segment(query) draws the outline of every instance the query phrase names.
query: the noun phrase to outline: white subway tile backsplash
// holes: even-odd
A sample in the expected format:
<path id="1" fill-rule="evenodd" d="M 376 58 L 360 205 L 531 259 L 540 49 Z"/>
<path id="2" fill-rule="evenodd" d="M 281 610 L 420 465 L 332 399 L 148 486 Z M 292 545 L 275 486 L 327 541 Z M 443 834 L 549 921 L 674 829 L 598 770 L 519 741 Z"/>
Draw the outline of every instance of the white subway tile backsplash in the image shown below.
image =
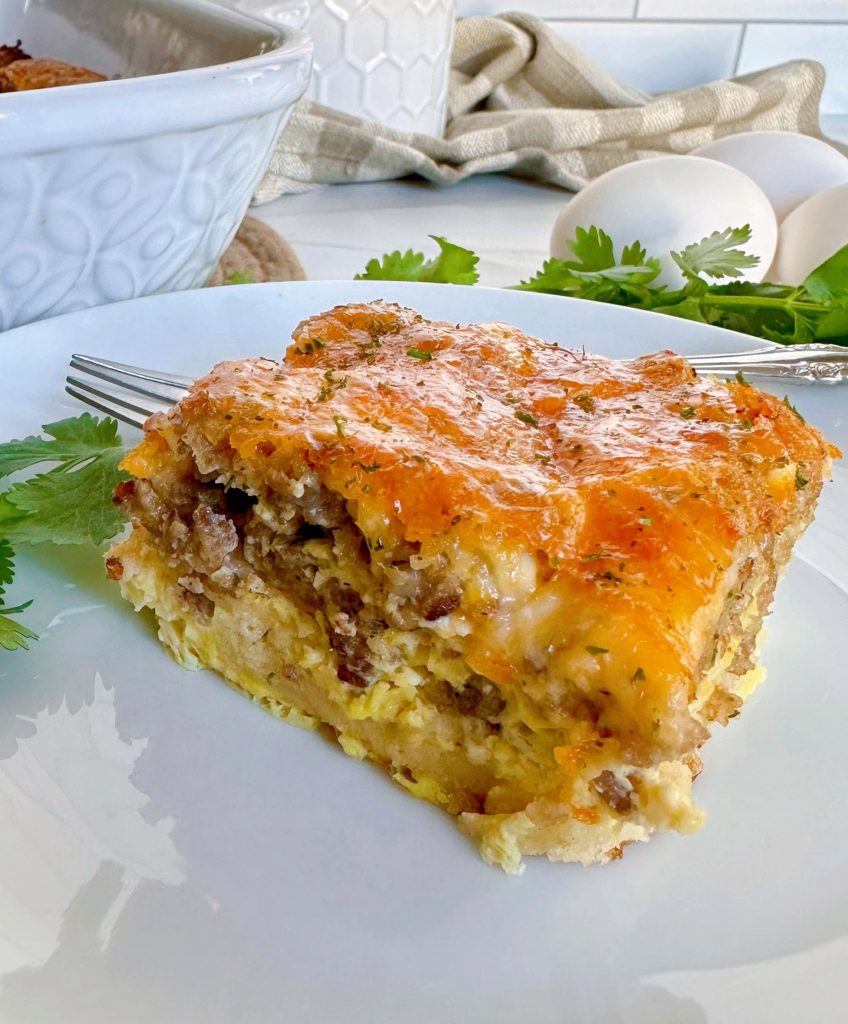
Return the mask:
<path id="1" fill-rule="evenodd" d="M 821 107 L 824 113 L 848 113 L 848 25 L 788 24 L 751 24 L 747 27 L 740 55 L 738 72 L 743 73 L 797 58 L 813 58 L 825 66 L 827 79 Z"/>
<path id="2" fill-rule="evenodd" d="M 848 146 L 848 113 L 844 112 L 833 114 L 823 114 L 821 118 L 821 125 L 824 136 Z"/>
<path id="3" fill-rule="evenodd" d="M 767 20 L 784 21 L 848 21 L 848 0 L 640 0 L 636 16 L 642 19 L 699 20 L 721 20 L 741 22 L 751 22 Z"/>
<path id="4" fill-rule="evenodd" d="M 459 16 L 478 15 L 491 15 L 517 10 L 543 18 L 556 19 L 581 18 L 630 18 L 634 15 L 637 0 L 527 0 L 512 2 L 508 0 L 458 0 L 457 11 Z"/>
<path id="5" fill-rule="evenodd" d="M 551 26 L 560 36 L 575 45 L 610 73 L 639 88 L 652 92 L 684 88 L 727 77 L 733 73 L 742 30 L 741 25 L 692 23 L 682 24 L 665 24 L 642 22 L 552 21 Z"/>
<path id="6" fill-rule="evenodd" d="M 488 15 L 518 9 L 545 19 L 559 33 L 616 76 L 650 92 L 688 87 L 802 57 L 817 59 L 825 66 L 828 78 L 821 111 L 848 115 L 848 0 L 457 0 L 458 15 Z"/>

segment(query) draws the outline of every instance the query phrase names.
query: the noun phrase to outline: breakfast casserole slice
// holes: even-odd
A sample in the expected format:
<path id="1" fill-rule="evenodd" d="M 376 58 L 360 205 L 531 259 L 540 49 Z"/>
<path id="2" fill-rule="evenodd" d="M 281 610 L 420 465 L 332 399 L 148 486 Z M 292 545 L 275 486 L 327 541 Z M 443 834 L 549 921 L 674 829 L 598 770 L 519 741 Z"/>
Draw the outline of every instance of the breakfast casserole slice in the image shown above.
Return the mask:
<path id="1" fill-rule="evenodd" d="M 136 608 L 153 608 L 162 641 L 185 667 L 210 666 L 274 715 L 307 727 L 328 726 L 346 753 L 382 765 L 400 785 L 457 816 L 488 861 L 518 872 L 524 854 L 544 854 L 556 861 L 604 862 L 657 829 L 696 830 L 703 817 L 690 798 L 701 746 L 713 726 L 733 718 L 762 675 L 755 656 L 761 623 L 794 543 L 810 521 L 834 451 L 789 406 L 743 382 L 699 378 L 683 358 L 666 351 L 623 362 L 555 347 L 500 323 L 464 327 L 432 322 L 403 307 L 376 302 L 339 307 L 301 323 L 282 363 L 263 358 L 219 364 L 171 411 L 148 420 L 145 439 L 123 462 L 134 479 L 120 485 L 115 498 L 131 517 L 133 532 L 110 551 L 106 567 Z"/>

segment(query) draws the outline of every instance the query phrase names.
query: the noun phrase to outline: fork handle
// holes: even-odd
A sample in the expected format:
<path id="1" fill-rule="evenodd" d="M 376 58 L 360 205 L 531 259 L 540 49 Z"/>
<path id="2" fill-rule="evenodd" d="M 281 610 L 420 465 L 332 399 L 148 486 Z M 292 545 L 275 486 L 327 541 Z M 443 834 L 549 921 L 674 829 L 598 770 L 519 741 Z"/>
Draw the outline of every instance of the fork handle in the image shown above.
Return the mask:
<path id="1" fill-rule="evenodd" d="M 821 343 L 812 343 L 779 348 L 760 349 L 743 352 L 690 357 L 690 363 L 701 372 L 722 374 L 747 373 L 751 375 L 802 382 L 813 382 L 832 384 L 848 381 L 848 347 Z"/>

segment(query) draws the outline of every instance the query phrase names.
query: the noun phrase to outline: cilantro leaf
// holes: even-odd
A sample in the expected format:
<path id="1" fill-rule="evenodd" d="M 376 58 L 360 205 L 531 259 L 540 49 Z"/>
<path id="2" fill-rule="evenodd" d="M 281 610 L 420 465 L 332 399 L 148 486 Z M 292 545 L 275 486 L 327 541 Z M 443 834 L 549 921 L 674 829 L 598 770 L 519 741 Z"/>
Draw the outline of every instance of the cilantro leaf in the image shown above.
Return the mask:
<path id="1" fill-rule="evenodd" d="M 128 476 L 117 468 L 123 454 L 122 449 L 107 449 L 81 467 L 71 468 L 75 463 L 65 464 L 15 485 L 0 497 L 0 533 L 12 542 L 72 544 L 90 541 L 96 544 L 113 537 L 120 529 L 124 521 L 111 500 L 116 485 Z"/>
<path id="2" fill-rule="evenodd" d="M 628 265 L 637 266 L 645 264 L 647 255 L 645 250 L 637 240 L 629 246 L 625 246 L 622 252 L 620 263 L 623 265 Z"/>
<path id="3" fill-rule="evenodd" d="M 12 583 L 14 576 L 14 568 L 13 561 L 14 553 L 10 544 L 4 539 L 0 539 L 0 596 L 5 593 L 6 587 Z"/>
<path id="4" fill-rule="evenodd" d="M 545 261 L 540 272 L 517 286 L 521 290 L 566 294 L 598 301 L 631 304 L 635 297 L 631 291 L 633 287 L 647 285 L 659 275 L 661 268 L 659 261 L 648 257 L 645 250 L 638 241 L 624 247 L 620 259 L 616 259 L 612 238 L 601 229 L 594 226 L 587 229 L 576 227 L 575 238 L 566 246 L 576 259 L 551 258 Z"/>
<path id="5" fill-rule="evenodd" d="M 588 229 L 578 227 L 575 231 L 575 238 L 570 242 L 568 247 L 576 258 L 575 268 L 585 271 L 594 271 L 608 269 L 616 264 L 612 238 L 601 229 L 592 226 Z"/>
<path id="6" fill-rule="evenodd" d="M 29 650 L 28 640 L 38 640 L 37 635 L 21 623 L 15 621 L 8 615 L 17 613 L 27 608 L 30 602 L 15 608 L 7 608 L 0 606 L 0 648 L 10 651 L 17 649 Z"/>
<path id="7" fill-rule="evenodd" d="M 803 282 L 801 286 L 816 303 L 832 303 L 840 307 L 848 307 L 848 245 L 845 245 L 811 272 Z"/>
<path id="8" fill-rule="evenodd" d="M 32 602 L 27 602 L 14 607 L 6 607 L 0 601 L 0 647 L 9 651 L 20 648 L 28 649 L 27 641 L 37 639 L 37 635 L 22 624 L 9 617 L 26 609 Z M 4 594 L 6 587 L 12 582 L 14 575 L 13 557 L 14 553 L 8 541 L 0 538 L 0 597 Z"/>
<path id="9" fill-rule="evenodd" d="M 581 279 L 574 274 L 566 261 L 558 258 L 551 258 L 544 261 L 541 269 L 532 277 L 516 286 L 520 290 L 534 291 L 550 293 L 571 293 L 579 290 L 582 286 Z"/>
<path id="10" fill-rule="evenodd" d="M 800 286 L 739 280 L 743 271 L 758 264 L 758 259 L 739 248 L 752 237 L 749 225 L 717 231 L 671 256 L 686 278 L 684 285 L 672 290 L 654 283 L 661 272 L 660 260 L 649 256 L 639 240 L 625 246 L 617 257 L 615 241 L 599 227 L 577 228 L 569 247 L 569 258 L 546 259 L 539 271 L 513 287 L 520 290 L 540 292 L 633 307 L 721 327 L 786 344 L 821 340 L 848 346 L 848 245 L 816 268 Z M 398 251 L 370 261 L 358 279 L 428 281 L 473 284 L 478 279 L 476 254 L 432 235 L 440 248 L 439 256 L 428 261 L 423 252 Z M 709 279 L 730 279 L 727 283 L 713 284 Z"/>
<path id="11" fill-rule="evenodd" d="M 75 464 L 97 456 L 105 449 L 120 448 L 121 441 L 117 431 L 117 421 L 108 418 L 99 420 L 87 412 L 79 416 L 43 425 L 42 429 L 52 440 L 32 436 L 0 444 L 0 478 L 42 462 L 58 462 Z"/>
<path id="12" fill-rule="evenodd" d="M 569 244 L 570 250 L 578 259 L 564 261 L 564 265 L 576 277 L 597 281 L 602 280 L 633 284 L 648 283 L 657 277 L 661 269 L 659 261 L 648 256 L 638 240 L 623 248 L 620 260 L 616 260 L 612 238 L 603 231 L 594 226 L 587 229 L 579 228 L 575 229 L 575 237 Z"/>
<path id="13" fill-rule="evenodd" d="M 427 261 L 424 253 L 411 250 L 402 253 L 398 250 L 384 255 L 381 259 L 371 259 L 363 272 L 356 275 L 356 280 L 390 280 L 471 285 L 477 282 L 479 274 L 476 268 L 479 258 L 473 251 L 455 245 L 442 236 L 430 235 L 440 248 L 439 256 Z"/>
<path id="14" fill-rule="evenodd" d="M 740 228 L 727 228 L 723 231 L 717 231 L 695 243 L 685 247 L 681 252 L 671 252 L 672 258 L 687 278 L 696 278 L 703 274 L 716 279 L 724 277 L 737 278 L 741 276 L 742 270 L 756 266 L 759 262 L 759 257 L 752 256 L 737 248 L 751 239 L 751 228 L 747 224 Z"/>

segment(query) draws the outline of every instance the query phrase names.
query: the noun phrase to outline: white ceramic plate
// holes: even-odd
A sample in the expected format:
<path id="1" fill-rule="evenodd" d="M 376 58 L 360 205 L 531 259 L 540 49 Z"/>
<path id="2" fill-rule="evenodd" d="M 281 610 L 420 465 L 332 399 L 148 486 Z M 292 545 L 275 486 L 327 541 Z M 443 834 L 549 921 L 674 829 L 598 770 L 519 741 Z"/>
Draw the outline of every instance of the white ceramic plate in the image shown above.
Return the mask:
<path id="1" fill-rule="evenodd" d="M 5 1024 L 272 1024 L 477 1024 L 686 1024 L 843 1022 L 848 990 L 848 899 L 845 731 L 848 709 L 843 643 L 848 609 L 845 531 L 837 511 L 845 476 L 829 489 L 821 513 L 779 591 L 764 655 L 771 676 L 742 716 L 708 745 L 697 793 L 711 820 L 696 837 L 663 836 L 627 852 L 621 862 L 594 869 L 532 861 L 522 878 L 508 877 L 482 863 L 448 818 L 317 737 L 280 724 L 208 673 L 185 673 L 160 649 L 150 623 L 122 604 L 93 551 L 40 549 L 21 557 L 14 596 L 36 598 L 26 618 L 42 636 L 30 652 L 0 653 L 0 1020 Z M 620 356 L 671 346 L 686 352 L 750 347 L 748 338 L 670 318 L 548 296 L 442 286 L 322 282 L 225 288 L 138 300 L 43 322 L 0 336 L 0 437 L 18 436 L 80 409 L 61 390 L 68 356 L 78 350 L 191 374 L 225 357 L 280 353 L 298 319 L 341 301 L 386 296 L 452 321 L 504 319 L 547 338 Z M 845 441 L 844 391 L 811 388 L 791 394 L 805 415 Z"/>

